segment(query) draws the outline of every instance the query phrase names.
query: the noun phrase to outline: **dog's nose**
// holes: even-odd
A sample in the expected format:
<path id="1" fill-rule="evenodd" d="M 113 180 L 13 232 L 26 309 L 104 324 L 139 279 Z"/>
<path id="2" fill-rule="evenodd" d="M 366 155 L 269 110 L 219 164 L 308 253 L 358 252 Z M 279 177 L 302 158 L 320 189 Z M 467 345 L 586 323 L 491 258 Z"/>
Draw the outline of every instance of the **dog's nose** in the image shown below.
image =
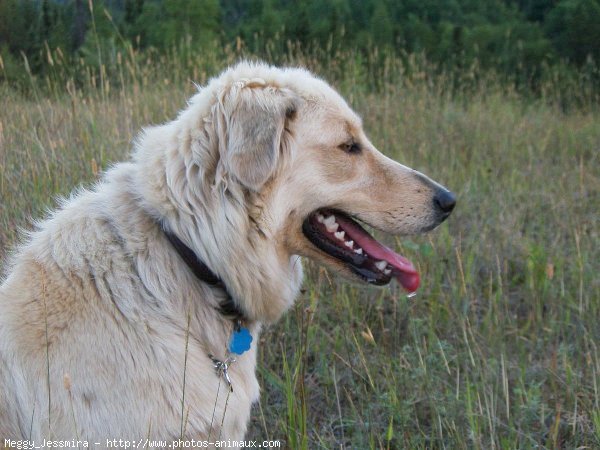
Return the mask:
<path id="1" fill-rule="evenodd" d="M 453 193 L 449 191 L 444 189 L 439 189 L 434 196 L 433 200 L 436 207 L 443 213 L 448 214 L 453 210 L 456 204 L 456 197 Z"/>

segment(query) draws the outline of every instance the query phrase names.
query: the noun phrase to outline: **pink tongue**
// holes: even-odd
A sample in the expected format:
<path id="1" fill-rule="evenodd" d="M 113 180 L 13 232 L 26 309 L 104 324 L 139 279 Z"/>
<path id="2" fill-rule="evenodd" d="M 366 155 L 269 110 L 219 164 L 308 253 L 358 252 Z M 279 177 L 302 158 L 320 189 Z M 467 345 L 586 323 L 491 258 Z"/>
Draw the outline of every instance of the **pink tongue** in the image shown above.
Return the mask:
<path id="1" fill-rule="evenodd" d="M 383 260 L 387 262 L 394 268 L 393 273 L 399 283 L 409 292 L 414 292 L 419 287 L 420 281 L 419 275 L 412 263 L 406 258 L 396 253 L 387 247 L 381 244 L 372 237 L 359 225 L 355 222 L 344 217 L 336 215 L 336 221 L 338 222 L 349 237 L 371 257 L 378 260 Z"/>

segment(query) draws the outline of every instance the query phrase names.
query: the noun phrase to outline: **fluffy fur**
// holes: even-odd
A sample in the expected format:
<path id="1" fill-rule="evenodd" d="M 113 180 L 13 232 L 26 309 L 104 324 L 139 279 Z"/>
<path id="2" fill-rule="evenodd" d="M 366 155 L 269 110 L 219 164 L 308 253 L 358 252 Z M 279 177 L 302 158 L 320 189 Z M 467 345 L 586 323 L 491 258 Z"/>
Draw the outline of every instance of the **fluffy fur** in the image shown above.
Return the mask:
<path id="1" fill-rule="evenodd" d="M 166 239 L 160 225 L 174 232 L 224 281 L 238 306 L 245 314 L 256 343 L 262 324 L 275 321 L 291 306 L 303 280 L 300 255 L 314 258 L 346 277 L 353 277 L 342 264 L 311 245 L 301 233 L 301 223 L 312 211 L 325 206 L 339 208 L 377 228 L 394 234 L 424 231 L 439 223 L 431 199 L 439 185 L 380 154 L 365 137 L 359 118 L 330 86 L 307 71 L 241 63 L 220 75 L 197 93 L 174 121 L 144 130 L 137 140 L 132 160 L 115 165 L 92 190 L 79 191 L 43 222 L 16 253 L 0 290 L 0 438 L 106 439 L 179 438 L 183 426 L 185 438 L 243 439 L 252 403 L 258 399 L 259 387 L 255 376 L 256 344 L 229 369 L 234 387 L 222 430 L 220 426 L 226 396 L 223 387 L 212 419 L 219 379 L 207 354 L 223 358 L 233 324 L 216 310 L 224 292 L 197 280 Z M 352 155 L 342 149 L 346 142 L 360 142 L 362 154 Z"/>

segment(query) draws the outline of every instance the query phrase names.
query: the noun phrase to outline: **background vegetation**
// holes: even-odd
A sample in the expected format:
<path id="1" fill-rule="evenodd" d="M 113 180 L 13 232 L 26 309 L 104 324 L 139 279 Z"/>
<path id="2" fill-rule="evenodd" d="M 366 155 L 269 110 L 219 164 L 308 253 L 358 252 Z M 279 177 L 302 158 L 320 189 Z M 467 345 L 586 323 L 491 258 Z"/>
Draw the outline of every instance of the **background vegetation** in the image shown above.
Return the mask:
<path id="1" fill-rule="evenodd" d="M 599 40 L 591 39 L 600 20 L 592 20 L 597 1 L 462 2 L 331 2 L 327 8 L 317 2 L 105 2 L 20 2 L 0 0 L 0 34 L 3 44 L 0 97 L 0 259 L 18 239 L 18 231 L 56 205 L 55 195 L 68 195 L 76 185 L 92 183 L 110 163 L 128 158 L 131 140 L 143 125 L 171 120 L 199 84 L 242 57 L 260 57 L 274 63 L 306 66 L 336 86 L 364 119 L 366 129 L 375 144 L 388 155 L 431 175 L 457 192 L 460 203 L 448 222 L 427 236 L 387 241 L 418 264 L 423 281 L 417 297 L 409 301 L 395 284 L 383 290 L 357 288 L 331 278 L 326 269 L 307 264 L 306 290 L 290 313 L 261 337 L 258 374 L 263 387 L 261 403 L 255 409 L 248 439 L 283 439 L 289 448 L 600 448 L 600 301 L 598 213 L 600 209 L 600 119 L 596 64 Z M 517 52 L 542 47 L 540 61 Z M 455 29 L 463 46 L 451 49 Z"/>
<path id="2" fill-rule="evenodd" d="M 271 53 L 285 53 L 291 42 L 305 49 L 327 46 L 329 52 L 353 48 L 362 57 L 368 59 L 372 48 L 378 47 L 380 55 L 423 54 L 441 70 L 465 70 L 473 64 L 494 69 L 518 84 L 529 89 L 538 85 L 550 66 L 559 66 L 571 75 L 582 73 L 599 81 L 597 66 L 600 59 L 600 0 L 334 0 L 327 2 L 316 0 L 293 1 L 289 0 L 94 0 L 0 0 L 0 77 L 13 81 L 27 79 L 22 60 L 26 57 L 29 70 L 35 74 L 47 74 L 53 71 L 54 58 L 48 56 L 51 50 L 60 49 L 60 57 L 69 62 L 65 69 L 77 82 L 82 80 L 76 62 L 105 67 L 108 72 L 117 64 L 118 54 L 132 50 L 163 53 L 186 44 L 191 48 L 218 49 L 226 45 L 245 45 L 254 54 L 263 54 L 268 46 Z"/>

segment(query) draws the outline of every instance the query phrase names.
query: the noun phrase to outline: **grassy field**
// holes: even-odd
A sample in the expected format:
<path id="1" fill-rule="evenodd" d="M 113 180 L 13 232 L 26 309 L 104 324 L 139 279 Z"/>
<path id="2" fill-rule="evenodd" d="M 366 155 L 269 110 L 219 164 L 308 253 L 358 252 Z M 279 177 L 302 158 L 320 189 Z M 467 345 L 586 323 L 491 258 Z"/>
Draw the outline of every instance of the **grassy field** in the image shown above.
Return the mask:
<path id="1" fill-rule="evenodd" d="M 416 298 L 407 299 L 396 285 L 382 290 L 358 288 L 332 278 L 325 269 L 307 263 L 306 291 L 280 323 L 266 331 L 261 339 L 258 372 L 263 398 L 255 410 L 248 439 L 283 439 L 289 448 L 444 448 L 453 449 L 600 448 L 600 253 L 598 220 L 600 208 L 600 112 L 587 106 L 565 109 L 564 91 L 535 98 L 518 93 L 492 77 L 450 77 L 432 74 L 416 64 L 409 74 L 398 61 L 386 61 L 375 74 L 354 58 L 323 63 L 299 55 L 285 59 L 309 66 L 335 85 L 364 119 L 370 138 L 384 153 L 437 179 L 458 193 L 459 205 L 449 221 L 428 235 L 389 241 L 420 266 L 423 284 Z M 0 258 L 18 239 L 18 232 L 55 205 L 56 194 L 68 195 L 76 186 L 92 182 L 113 162 L 128 158 L 131 140 L 143 125 L 171 119 L 195 90 L 188 77 L 201 82 L 234 59 L 229 57 L 192 60 L 193 74 L 181 73 L 171 60 L 147 63 L 148 72 L 125 61 L 116 83 L 88 68 L 89 80 L 78 88 L 60 74 L 33 81 L 30 95 L 22 95 L 0 84 Z M 579 94 L 586 98 L 584 85 Z"/>

